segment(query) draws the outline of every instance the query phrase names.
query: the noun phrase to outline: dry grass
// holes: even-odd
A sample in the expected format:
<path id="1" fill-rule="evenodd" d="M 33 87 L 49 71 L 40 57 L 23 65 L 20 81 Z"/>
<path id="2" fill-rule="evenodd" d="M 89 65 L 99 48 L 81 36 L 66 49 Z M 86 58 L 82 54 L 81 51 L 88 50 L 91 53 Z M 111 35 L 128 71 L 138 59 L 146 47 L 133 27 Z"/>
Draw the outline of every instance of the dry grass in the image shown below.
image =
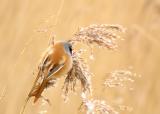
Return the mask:
<path id="1" fill-rule="evenodd" d="M 103 101 L 93 99 L 93 97 L 90 101 L 88 98 L 87 90 L 90 92 L 89 96 L 92 96 L 92 91 L 95 91 L 90 87 L 92 87 L 91 80 L 92 74 L 87 66 L 88 65 L 84 63 L 85 58 L 84 60 L 81 56 L 81 52 L 76 52 L 76 50 L 73 54 L 73 66 L 71 70 L 68 74 L 66 79 L 65 80 L 64 87 L 65 95 L 66 97 L 69 91 L 69 86 L 70 88 L 70 90 L 75 91 L 76 81 L 77 79 L 80 80 L 83 92 L 82 95 L 82 106 L 80 107 L 85 107 L 86 113 L 89 114 L 93 114 L 98 112 L 102 114 L 116 114 L 119 112 L 116 112 L 108 105 Z M 75 33 L 74 37 L 70 40 L 69 41 L 74 45 L 78 42 L 80 42 L 86 44 L 90 47 L 95 44 L 99 47 L 104 47 L 108 49 L 114 49 L 118 46 L 117 42 L 118 38 L 121 38 L 116 34 L 117 30 L 119 32 L 124 32 L 124 28 L 122 26 L 118 25 L 110 25 L 103 24 L 99 25 L 91 25 L 87 27 L 83 27 Z M 93 51 L 91 50 L 93 49 L 89 50 L 87 51 Z"/>
<path id="2" fill-rule="evenodd" d="M 108 74 L 106 79 L 104 83 L 105 86 L 108 87 L 113 88 L 111 87 L 116 87 L 127 88 L 125 87 L 129 88 L 129 84 L 134 83 L 136 78 L 141 76 L 137 76 L 137 74 L 132 72 L 131 70 L 121 69 L 119 70 L 115 70 Z M 132 89 L 131 87 L 130 89 Z"/>
<path id="3" fill-rule="evenodd" d="M 109 104 L 108 106 L 104 100 L 90 99 L 89 100 L 83 92 L 81 96 L 82 98 L 82 103 L 80 107 L 80 109 L 86 113 L 87 114 L 94 114 L 98 113 L 103 114 L 118 114 L 118 112 L 116 112 Z"/>
<path id="4" fill-rule="evenodd" d="M 91 79 L 92 74 L 89 70 L 88 65 L 83 61 L 85 60 L 81 57 L 82 49 L 81 51 L 73 52 L 73 66 L 69 73 L 68 74 L 65 80 L 63 90 L 64 90 L 64 94 L 67 98 L 67 96 L 69 92 L 69 90 L 75 92 L 75 88 L 77 80 L 79 80 L 81 82 L 82 90 L 83 92 L 87 92 L 87 90 L 90 94 L 91 90 L 91 82 L 90 77 Z"/>
<path id="5" fill-rule="evenodd" d="M 89 47 L 92 44 L 96 44 L 100 47 L 105 47 L 109 49 L 113 49 L 117 48 L 118 44 L 117 43 L 117 39 L 121 37 L 117 35 L 119 34 L 116 34 L 116 32 L 125 32 L 125 30 L 122 26 L 118 25 L 111 25 L 103 24 L 99 25 L 93 24 L 95 25 L 91 25 L 87 27 L 82 27 L 75 33 L 73 38 L 72 41 L 75 42 L 75 41 L 82 42 L 88 45 Z"/>

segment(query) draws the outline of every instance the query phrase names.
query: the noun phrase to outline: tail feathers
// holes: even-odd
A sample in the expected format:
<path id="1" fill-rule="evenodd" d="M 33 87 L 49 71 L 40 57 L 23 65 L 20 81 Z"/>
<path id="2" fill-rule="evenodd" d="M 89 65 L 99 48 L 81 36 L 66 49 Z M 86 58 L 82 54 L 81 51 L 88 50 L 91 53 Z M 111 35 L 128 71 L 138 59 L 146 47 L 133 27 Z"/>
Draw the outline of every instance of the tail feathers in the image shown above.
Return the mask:
<path id="1" fill-rule="evenodd" d="M 33 102 L 36 103 L 40 97 L 36 97 L 36 95 Z"/>
<path id="2" fill-rule="evenodd" d="M 41 96 L 42 92 L 43 92 L 47 85 L 47 81 L 45 80 L 44 80 L 41 85 L 36 88 L 36 89 L 32 94 L 32 96 L 36 97 L 34 99 L 34 103 L 36 103 Z"/>

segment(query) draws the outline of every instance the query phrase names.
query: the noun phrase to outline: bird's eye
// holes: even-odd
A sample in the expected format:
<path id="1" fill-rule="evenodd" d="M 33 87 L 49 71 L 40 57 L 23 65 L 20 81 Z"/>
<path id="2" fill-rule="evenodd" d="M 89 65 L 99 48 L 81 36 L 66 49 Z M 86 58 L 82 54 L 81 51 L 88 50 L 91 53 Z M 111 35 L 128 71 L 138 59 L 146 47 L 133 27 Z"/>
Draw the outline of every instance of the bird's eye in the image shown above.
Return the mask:
<path id="1" fill-rule="evenodd" d="M 69 50 L 72 55 L 72 46 L 70 44 L 69 49 Z"/>

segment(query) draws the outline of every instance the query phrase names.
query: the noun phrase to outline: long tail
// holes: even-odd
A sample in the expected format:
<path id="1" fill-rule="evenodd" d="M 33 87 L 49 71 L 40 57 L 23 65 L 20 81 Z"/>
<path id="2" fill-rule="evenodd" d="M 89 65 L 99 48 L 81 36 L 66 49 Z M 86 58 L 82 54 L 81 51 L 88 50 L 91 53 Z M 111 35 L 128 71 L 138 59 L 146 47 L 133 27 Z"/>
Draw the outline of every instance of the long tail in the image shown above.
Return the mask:
<path id="1" fill-rule="evenodd" d="M 34 103 L 40 98 L 43 91 L 47 83 L 47 81 L 43 80 L 41 84 L 38 86 L 36 86 L 38 80 L 40 76 L 39 74 L 41 73 L 39 72 L 37 77 L 35 81 L 31 90 L 28 95 L 22 108 L 21 109 L 20 114 L 23 114 L 27 105 L 28 102 L 31 97 L 35 97 L 34 102 Z"/>
<path id="2" fill-rule="evenodd" d="M 42 83 L 39 87 L 35 92 L 34 98 L 35 96 L 34 100 L 34 103 L 36 103 L 41 96 L 42 93 L 46 87 L 47 83 L 47 80 L 44 79 Z"/>
<path id="3" fill-rule="evenodd" d="M 43 80 L 42 84 L 38 87 L 39 88 L 35 90 L 37 91 L 32 90 L 29 94 L 25 101 L 25 102 L 22 108 L 21 107 L 21 111 L 20 114 L 23 114 L 25 110 L 25 108 L 28 102 L 31 97 L 36 97 L 34 99 L 34 103 L 36 103 L 41 96 L 42 93 L 46 86 L 47 82 L 47 80 Z M 34 93 L 31 92 L 35 91 L 34 92 Z"/>

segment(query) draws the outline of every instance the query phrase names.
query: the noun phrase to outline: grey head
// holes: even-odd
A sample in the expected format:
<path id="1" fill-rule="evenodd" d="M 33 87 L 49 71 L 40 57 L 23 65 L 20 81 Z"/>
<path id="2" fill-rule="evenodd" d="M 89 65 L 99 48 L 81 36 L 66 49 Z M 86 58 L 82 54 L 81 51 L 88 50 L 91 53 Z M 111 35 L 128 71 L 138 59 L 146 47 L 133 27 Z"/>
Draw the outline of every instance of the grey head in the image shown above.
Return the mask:
<path id="1" fill-rule="evenodd" d="M 64 42 L 64 47 L 67 54 L 72 55 L 72 47 L 71 43 L 67 42 Z"/>

